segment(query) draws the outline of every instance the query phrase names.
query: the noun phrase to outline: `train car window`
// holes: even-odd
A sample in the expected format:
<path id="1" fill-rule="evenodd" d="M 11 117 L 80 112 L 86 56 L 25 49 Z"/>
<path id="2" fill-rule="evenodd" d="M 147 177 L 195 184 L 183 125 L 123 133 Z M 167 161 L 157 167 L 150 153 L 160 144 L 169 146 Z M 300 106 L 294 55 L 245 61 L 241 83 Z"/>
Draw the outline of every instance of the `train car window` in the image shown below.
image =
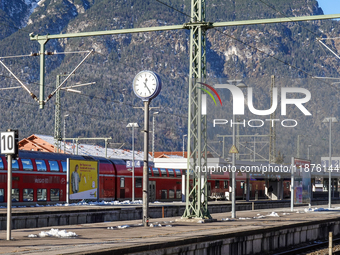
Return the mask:
<path id="1" fill-rule="evenodd" d="M 228 186 L 228 181 L 224 181 L 224 189 L 227 189 L 229 185 Z"/>
<path id="2" fill-rule="evenodd" d="M 29 159 L 21 159 L 21 161 L 23 166 L 23 170 L 25 170 L 32 171 L 33 169 L 33 165 L 31 160 Z"/>
<path id="3" fill-rule="evenodd" d="M 34 190 L 32 189 L 23 189 L 23 201 L 26 202 L 33 201 L 34 197 Z"/>
<path id="4" fill-rule="evenodd" d="M 167 199 L 167 190 L 161 190 L 161 199 Z"/>
<path id="5" fill-rule="evenodd" d="M 59 189 L 50 189 L 50 201 L 57 201 L 61 200 L 59 198 Z"/>
<path id="6" fill-rule="evenodd" d="M 168 169 L 169 177 L 174 177 L 174 170 L 172 169 Z"/>
<path id="7" fill-rule="evenodd" d="M 177 190 L 176 193 L 176 197 L 177 199 L 181 199 L 182 195 L 182 194 L 181 190 Z"/>
<path id="8" fill-rule="evenodd" d="M 2 159 L 0 157 L 0 169 L 4 170 L 2 169 L 4 169 L 4 165 Z"/>
<path id="9" fill-rule="evenodd" d="M 18 161 L 13 159 L 12 162 L 12 170 L 19 170 L 19 166 Z"/>
<path id="10" fill-rule="evenodd" d="M 159 176 L 160 176 L 158 168 L 153 168 L 153 173 L 154 177 Z"/>
<path id="11" fill-rule="evenodd" d="M 46 201 L 47 199 L 47 190 L 45 189 L 37 189 L 37 201 Z"/>
<path id="12" fill-rule="evenodd" d="M 48 161 L 50 167 L 50 171 L 59 171 L 59 166 L 57 161 Z"/>
<path id="13" fill-rule="evenodd" d="M 12 189 L 12 193 L 11 196 L 12 202 L 19 202 L 19 189 Z"/>
<path id="14" fill-rule="evenodd" d="M 216 180 L 215 183 L 215 188 L 219 189 L 218 188 L 220 187 L 220 183 L 219 180 Z"/>
<path id="15" fill-rule="evenodd" d="M 63 172 L 67 172 L 67 162 L 63 161 L 61 161 L 62 168 Z"/>
<path id="16" fill-rule="evenodd" d="M 125 187 L 125 178 L 120 178 L 120 187 L 123 188 Z"/>
<path id="17" fill-rule="evenodd" d="M 136 188 L 141 188 L 142 186 L 142 178 L 136 178 Z"/>
<path id="18" fill-rule="evenodd" d="M 4 195 L 5 197 L 4 189 L 0 189 L 0 202 L 4 202 Z"/>
<path id="19" fill-rule="evenodd" d="M 180 169 L 175 169 L 177 179 L 178 178 L 182 177 L 181 176 L 181 172 Z"/>
<path id="20" fill-rule="evenodd" d="M 160 168 L 162 177 L 167 177 L 167 174 L 166 169 L 162 168 L 161 169 Z"/>
<path id="21" fill-rule="evenodd" d="M 175 191 L 173 190 L 169 190 L 169 198 L 171 199 L 175 198 Z"/>
<path id="22" fill-rule="evenodd" d="M 37 166 L 37 170 L 40 171 L 47 171 L 46 165 L 44 160 L 35 160 Z"/>
<path id="23" fill-rule="evenodd" d="M 149 176 L 152 176 L 151 168 L 149 168 L 149 172 L 148 170 L 149 173 Z"/>

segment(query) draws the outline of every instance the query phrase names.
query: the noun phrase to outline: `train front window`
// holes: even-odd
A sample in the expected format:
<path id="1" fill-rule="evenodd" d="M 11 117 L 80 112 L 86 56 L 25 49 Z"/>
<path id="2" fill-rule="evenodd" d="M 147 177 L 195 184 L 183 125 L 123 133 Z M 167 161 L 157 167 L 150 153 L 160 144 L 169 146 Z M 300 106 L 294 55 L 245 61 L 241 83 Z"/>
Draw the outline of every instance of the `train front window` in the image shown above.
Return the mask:
<path id="1" fill-rule="evenodd" d="M 59 171 L 59 166 L 57 161 L 48 161 L 50 167 L 50 171 Z"/>
<path id="2" fill-rule="evenodd" d="M 59 189 L 50 189 L 50 201 L 57 201 L 61 200 L 59 198 Z"/>
<path id="3" fill-rule="evenodd" d="M 4 170 L 2 169 L 4 169 L 4 165 L 1 157 L 0 159 L 0 169 Z"/>
<path id="4" fill-rule="evenodd" d="M 12 189 L 12 193 L 11 196 L 12 202 L 19 202 L 19 189 Z"/>
<path id="5" fill-rule="evenodd" d="M 29 159 L 21 159 L 22 164 L 23 166 L 23 170 L 32 171 L 33 169 L 33 165 L 31 160 Z"/>
<path id="6" fill-rule="evenodd" d="M 33 201 L 34 197 L 34 190 L 32 189 L 23 189 L 23 201 L 26 202 Z"/>
<path id="7" fill-rule="evenodd" d="M 47 190 L 45 189 L 37 189 L 37 201 L 46 201 L 47 199 Z"/>
<path id="8" fill-rule="evenodd" d="M 40 171 L 47 171 L 46 165 L 44 160 L 35 160 L 37 166 L 37 170 Z"/>
<path id="9" fill-rule="evenodd" d="M 18 161 L 13 159 L 12 162 L 12 170 L 19 170 L 19 166 Z"/>
<path id="10" fill-rule="evenodd" d="M 63 172 L 67 172 L 67 162 L 63 161 L 61 161 L 62 168 Z"/>

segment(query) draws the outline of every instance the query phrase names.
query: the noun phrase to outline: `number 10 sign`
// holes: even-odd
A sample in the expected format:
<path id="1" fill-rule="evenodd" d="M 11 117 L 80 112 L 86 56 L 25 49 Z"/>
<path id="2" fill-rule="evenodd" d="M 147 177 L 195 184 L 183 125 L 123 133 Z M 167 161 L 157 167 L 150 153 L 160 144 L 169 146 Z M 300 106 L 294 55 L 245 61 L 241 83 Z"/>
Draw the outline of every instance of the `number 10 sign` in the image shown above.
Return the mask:
<path id="1" fill-rule="evenodd" d="M 18 131 L 16 130 L 10 130 L 12 131 L 2 132 L 0 134 L 1 138 L 0 142 L 1 146 L 1 154 L 17 154 L 18 152 L 18 142 L 17 144 L 18 136 Z"/>

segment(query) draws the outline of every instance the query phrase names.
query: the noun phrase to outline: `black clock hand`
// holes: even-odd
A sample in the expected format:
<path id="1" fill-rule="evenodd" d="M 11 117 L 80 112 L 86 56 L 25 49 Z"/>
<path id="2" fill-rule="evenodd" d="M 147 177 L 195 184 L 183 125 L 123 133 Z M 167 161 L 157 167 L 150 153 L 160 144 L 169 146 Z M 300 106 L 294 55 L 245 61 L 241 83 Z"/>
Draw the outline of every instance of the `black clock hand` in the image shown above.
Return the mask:
<path id="1" fill-rule="evenodd" d="M 146 84 L 147 78 L 145 82 L 144 83 L 145 88 L 146 87 L 150 94 L 151 94 L 151 92 L 147 85 Z"/>

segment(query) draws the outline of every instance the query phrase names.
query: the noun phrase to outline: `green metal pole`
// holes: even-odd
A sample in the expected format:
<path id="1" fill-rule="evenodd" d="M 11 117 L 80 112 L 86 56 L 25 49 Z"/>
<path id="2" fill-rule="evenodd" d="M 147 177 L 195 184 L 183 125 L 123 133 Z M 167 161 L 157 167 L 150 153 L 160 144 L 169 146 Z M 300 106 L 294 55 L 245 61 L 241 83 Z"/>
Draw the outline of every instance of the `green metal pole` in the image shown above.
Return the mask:
<path id="1" fill-rule="evenodd" d="M 44 72 L 45 74 L 45 44 L 47 43 L 48 39 L 43 39 L 45 40 L 38 40 L 38 41 L 40 44 L 40 88 L 39 103 L 39 107 L 40 109 L 44 109 L 44 93 L 45 77 Z"/>

